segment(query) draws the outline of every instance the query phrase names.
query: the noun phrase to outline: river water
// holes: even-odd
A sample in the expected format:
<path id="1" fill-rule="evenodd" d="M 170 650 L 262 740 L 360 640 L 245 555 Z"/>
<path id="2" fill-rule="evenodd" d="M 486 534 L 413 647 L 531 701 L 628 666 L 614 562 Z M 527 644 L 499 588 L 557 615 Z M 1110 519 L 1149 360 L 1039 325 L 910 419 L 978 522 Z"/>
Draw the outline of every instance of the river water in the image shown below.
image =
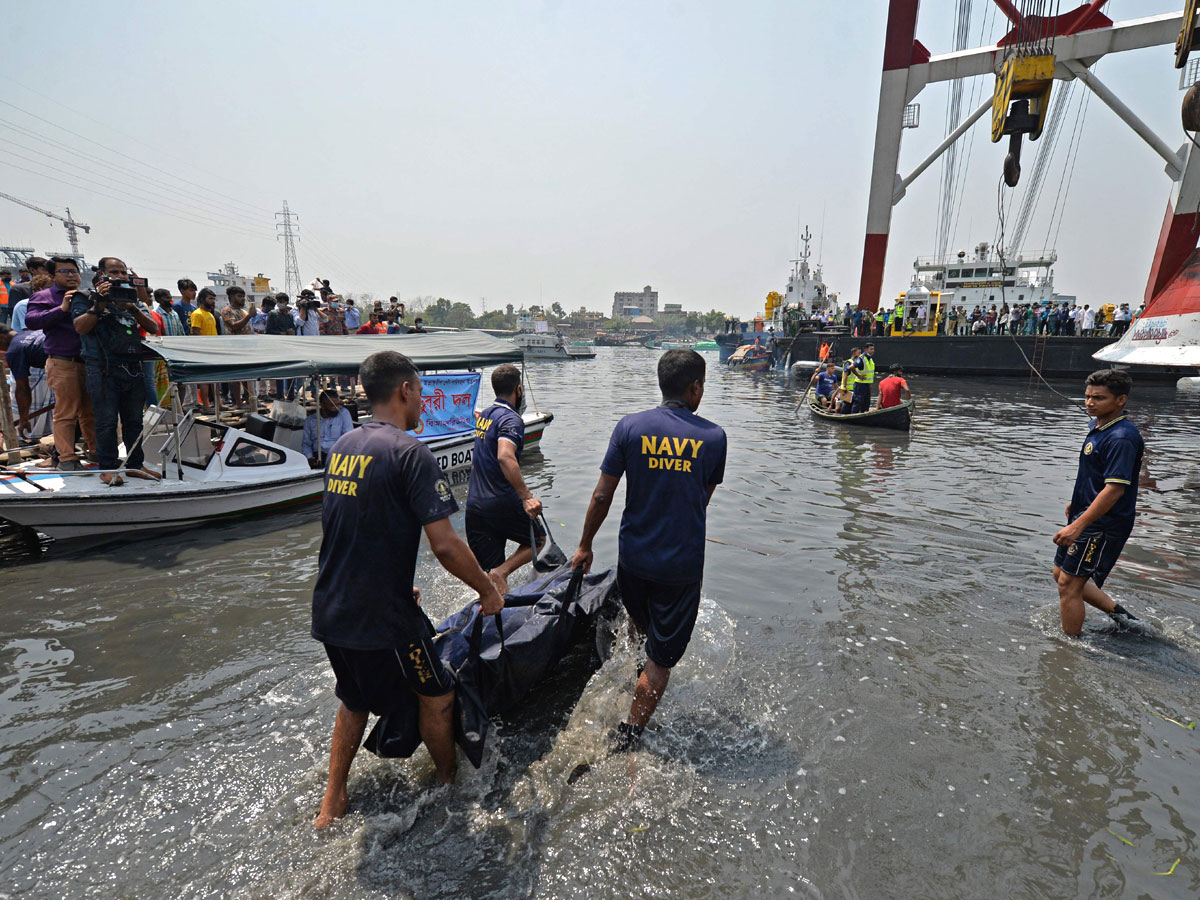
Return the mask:
<path id="1" fill-rule="evenodd" d="M 796 390 L 787 380 L 722 370 L 708 353 L 711 368 L 702 413 L 726 427 L 731 443 L 726 478 L 711 504 L 704 601 L 696 634 L 638 754 L 605 758 L 604 734 L 626 712 L 637 657 L 626 641 L 595 675 L 574 663 L 501 731 L 478 772 L 465 763 L 455 787 L 436 788 L 424 749 L 409 761 L 381 761 L 363 752 L 353 765 L 349 817 L 320 835 L 310 828 L 323 788 L 335 701 L 323 650 L 307 636 L 321 527 L 315 510 L 86 552 L 6 543 L 0 616 L 0 897 L 626 898 L 631 897 L 1189 897 L 1200 895 L 1200 732 L 1180 727 L 1200 715 L 1200 477 L 1195 452 L 1200 396 L 1137 385 L 1131 406 L 1149 445 L 1138 526 L 1108 587 L 1122 603 L 1156 622 L 1158 637 L 1090 633 L 1077 642 L 1059 636 L 1050 537 L 1060 524 L 1086 423 L 1083 414 L 1044 389 L 1030 394 L 1024 381 L 910 380 L 921 406 L 911 435 L 851 430 L 794 414 Z M 530 364 L 536 403 L 557 416 L 525 472 L 564 548 L 575 542 L 609 431 L 619 416 L 656 401 L 655 352 L 601 350 L 595 362 Z M 423 550 L 418 576 L 434 621 L 463 604 L 467 595 Z M 616 561 L 616 513 L 596 541 L 597 568 Z M 592 770 L 571 784 L 567 776 L 583 762 Z"/>

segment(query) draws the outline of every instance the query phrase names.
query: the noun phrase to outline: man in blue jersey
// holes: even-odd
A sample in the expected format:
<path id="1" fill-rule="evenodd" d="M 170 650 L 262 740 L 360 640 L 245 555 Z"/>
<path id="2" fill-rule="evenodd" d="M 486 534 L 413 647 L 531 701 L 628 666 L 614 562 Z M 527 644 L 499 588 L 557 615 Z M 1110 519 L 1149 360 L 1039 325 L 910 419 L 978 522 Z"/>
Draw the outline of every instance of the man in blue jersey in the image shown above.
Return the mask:
<path id="1" fill-rule="evenodd" d="M 476 423 L 469 491 L 466 504 L 465 527 L 468 544 L 482 568 L 489 572 L 501 593 L 507 592 L 507 579 L 513 572 L 533 559 L 532 533 L 536 535 L 538 549 L 544 544 L 545 532 L 536 520 L 542 511 L 542 504 L 527 487 L 520 469 L 525 427 L 520 411 L 524 403 L 524 392 L 520 370 L 515 365 L 503 364 L 492 371 L 491 382 L 496 398 L 492 405 L 474 417 Z M 518 549 L 511 557 L 505 558 L 508 540 L 517 543 Z"/>
<path id="2" fill-rule="evenodd" d="M 658 378 L 663 402 L 659 407 L 623 417 L 613 432 L 588 509 L 578 549 L 574 552 L 572 566 L 590 569 L 593 560 L 592 541 L 607 515 L 622 475 L 629 476 L 619 536 L 618 588 L 632 623 L 645 635 L 648 660 L 637 681 L 629 715 L 615 733 L 614 750 L 633 750 L 665 689 L 672 669 L 685 652 L 696 620 L 701 591 L 706 531 L 706 508 L 717 485 L 723 480 L 728 440 L 722 428 L 694 414 L 704 394 L 705 362 L 694 350 L 671 349 L 658 362 Z"/>
<path id="3" fill-rule="evenodd" d="M 823 370 L 819 368 L 810 379 L 810 386 L 816 383 L 816 397 L 819 404 L 823 407 L 829 408 L 833 401 L 834 392 L 837 388 L 839 383 L 836 363 L 831 360 L 825 363 Z"/>
<path id="4" fill-rule="evenodd" d="M 1143 438 L 1124 410 L 1133 379 L 1123 370 L 1103 370 L 1092 373 L 1086 380 L 1085 404 L 1089 414 L 1095 417 L 1081 450 L 1074 492 L 1066 510 L 1067 524 L 1052 537 L 1058 548 L 1054 562 L 1053 576 L 1058 587 L 1062 628 L 1067 635 L 1079 636 L 1085 617 L 1085 602 L 1108 614 L 1120 624 L 1137 619 L 1101 589 L 1132 530 L 1135 518 L 1138 481 L 1144 449 Z"/>
<path id="5" fill-rule="evenodd" d="M 341 437 L 329 452 L 325 472 L 319 571 L 312 602 L 312 637 L 323 643 L 336 678 L 336 696 L 341 700 L 332 737 L 328 783 L 315 827 L 323 829 L 346 812 L 348 774 L 370 712 L 383 716 L 395 709 L 405 690 L 417 695 L 420 731 L 441 782 L 453 782 L 457 770 L 453 727 L 454 681 L 430 641 L 435 631 L 421 609 L 414 579 L 422 530 L 439 564 L 478 593 L 483 615 L 499 613 L 504 601 L 449 522 L 457 506 L 439 466 L 428 447 L 406 432 L 420 424 L 422 383 L 412 360 L 392 350 L 369 355 L 358 372 L 373 414 L 372 421 Z"/>

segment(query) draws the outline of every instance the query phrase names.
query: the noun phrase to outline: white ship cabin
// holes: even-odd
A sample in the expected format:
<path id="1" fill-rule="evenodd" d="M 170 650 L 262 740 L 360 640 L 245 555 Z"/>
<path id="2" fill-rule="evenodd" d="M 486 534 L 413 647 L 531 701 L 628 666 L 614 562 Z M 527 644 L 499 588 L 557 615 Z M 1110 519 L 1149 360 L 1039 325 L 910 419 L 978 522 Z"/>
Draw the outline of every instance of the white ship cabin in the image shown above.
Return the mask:
<path id="1" fill-rule="evenodd" d="M 969 257 L 965 250 L 948 257 L 920 257 L 914 262 L 915 281 L 933 292 L 954 293 L 953 305 L 963 307 L 969 311 L 976 306 L 986 308 L 1007 301 L 1009 305 L 1071 302 L 1072 298 L 1054 294 L 1053 267 L 1057 260 L 1056 250 L 1045 250 L 1035 254 L 1019 253 L 1002 261 L 991 245 L 981 242 Z"/>
<path id="2" fill-rule="evenodd" d="M 208 272 L 207 277 L 212 284 L 208 285 L 216 292 L 218 309 L 226 306 L 226 289 L 231 286 L 237 286 L 245 290 L 248 304 L 252 301 L 259 306 L 264 298 L 274 294 L 270 286 L 269 278 L 261 273 L 255 276 L 245 276 L 240 274 L 236 265 L 229 261 L 217 272 Z M 292 298 L 293 305 L 296 298 Z"/>

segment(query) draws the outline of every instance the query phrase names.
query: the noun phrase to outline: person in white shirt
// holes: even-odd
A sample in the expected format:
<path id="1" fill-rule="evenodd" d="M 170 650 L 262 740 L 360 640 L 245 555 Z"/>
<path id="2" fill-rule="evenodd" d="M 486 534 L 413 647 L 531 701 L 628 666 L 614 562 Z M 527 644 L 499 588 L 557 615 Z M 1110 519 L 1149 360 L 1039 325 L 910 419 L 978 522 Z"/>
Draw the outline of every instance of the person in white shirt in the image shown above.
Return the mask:
<path id="1" fill-rule="evenodd" d="M 327 321 L 327 317 L 320 307 L 312 290 L 305 289 L 301 292 L 293 318 L 297 335 L 306 336 L 319 336 L 321 323 Z"/>
<path id="2" fill-rule="evenodd" d="M 1085 336 L 1092 336 L 1095 324 L 1095 311 L 1091 310 L 1089 305 L 1085 305 L 1081 313 L 1081 334 Z"/>

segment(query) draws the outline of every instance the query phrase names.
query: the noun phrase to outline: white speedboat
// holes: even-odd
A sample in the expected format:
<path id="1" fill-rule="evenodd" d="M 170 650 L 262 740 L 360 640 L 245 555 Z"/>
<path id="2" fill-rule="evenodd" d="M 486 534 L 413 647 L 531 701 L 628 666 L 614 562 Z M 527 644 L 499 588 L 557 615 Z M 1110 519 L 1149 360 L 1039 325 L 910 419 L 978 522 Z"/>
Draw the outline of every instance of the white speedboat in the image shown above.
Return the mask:
<path id="1" fill-rule="evenodd" d="M 527 359 L 556 359 L 561 360 L 592 359 L 596 356 L 594 347 L 568 344 L 561 334 L 521 332 L 515 335 L 511 340 L 523 350 Z"/>
<path id="2" fill-rule="evenodd" d="M 190 411 L 173 424 L 169 412 L 155 407 L 146 416 L 144 447 L 148 467 L 164 474 L 160 481 L 125 476 L 125 484 L 115 489 L 101 482 L 98 471 L 63 472 L 38 468 L 34 462 L 0 469 L 0 518 L 60 540 L 192 527 L 236 517 L 266 513 L 318 499 L 323 491 L 323 471 L 311 469 L 300 449 L 301 430 L 253 416 L 244 429 L 196 418 Z M 382 348 L 405 352 L 422 370 L 487 365 L 520 360 L 520 352 L 504 341 L 464 332 L 422 336 L 295 338 L 272 336 L 232 336 L 220 340 L 187 337 L 165 338 L 146 342 L 166 361 L 173 384 L 262 378 L 353 374 L 364 357 Z M 452 483 L 465 482 L 469 476 L 474 436 L 472 429 L 423 438 Z M 552 413 L 526 412 L 526 448 L 538 446 Z"/>

